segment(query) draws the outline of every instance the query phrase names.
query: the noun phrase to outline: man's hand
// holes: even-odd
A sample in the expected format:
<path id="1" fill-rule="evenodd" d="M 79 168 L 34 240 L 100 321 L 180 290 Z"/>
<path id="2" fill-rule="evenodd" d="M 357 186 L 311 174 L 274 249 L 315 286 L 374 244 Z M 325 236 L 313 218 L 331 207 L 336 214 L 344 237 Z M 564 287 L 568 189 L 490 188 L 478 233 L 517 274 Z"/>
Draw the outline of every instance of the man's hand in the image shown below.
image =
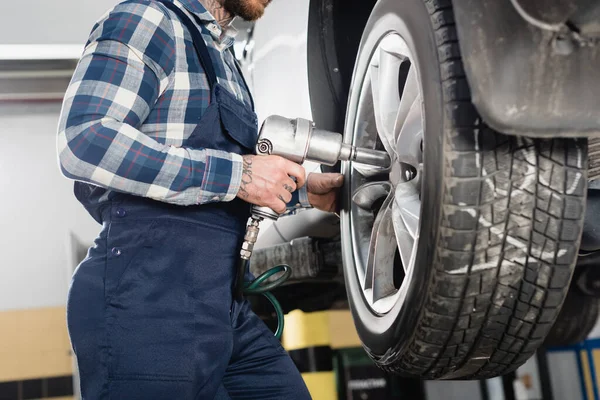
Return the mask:
<path id="1" fill-rule="evenodd" d="M 307 184 L 307 191 L 310 204 L 317 209 L 328 212 L 336 212 L 337 208 L 339 189 L 343 184 L 344 180 L 342 174 L 334 173 L 312 173 L 308 175 Z"/>
<path id="2" fill-rule="evenodd" d="M 279 213 L 284 213 L 286 210 L 286 205 L 292 198 L 292 192 L 301 187 L 305 184 L 305 170 L 301 165 L 278 156 L 265 156 L 245 155 L 243 158 L 243 169 L 241 185 L 237 195 L 240 198 L 250 203 L 260 206 L 266 206 Z M 289 177 L 295 177 L 296 182 Z"/>

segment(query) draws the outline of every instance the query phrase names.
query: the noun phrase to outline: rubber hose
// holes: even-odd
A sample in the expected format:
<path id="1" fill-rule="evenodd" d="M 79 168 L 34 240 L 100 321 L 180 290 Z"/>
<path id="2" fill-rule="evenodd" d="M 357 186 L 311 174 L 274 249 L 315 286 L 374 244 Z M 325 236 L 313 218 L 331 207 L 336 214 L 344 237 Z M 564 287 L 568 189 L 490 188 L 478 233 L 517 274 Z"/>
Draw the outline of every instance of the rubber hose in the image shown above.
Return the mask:
<path id="1" fill-rule="evenodd" d="M 268 270 L 252 281 L 237 285 L 239 282 L 243 282 L 243 278 L 244 274 L 241 274 L 241 281 L 239 271 L 246 271 L 248 264 L 248 260 L 240 258 L 238 262 L 238 275 L 236 278 L 236 287 L 243 287 L 243 295 L 263 295 L 272 305 L 275 310 L 277 317 L 277 329 L 274 336 L 281 340 L 284 327 L 284 315 L 282 307 L 275 297 L 270 291 L 282 285 L 291 275 L 292 271 L 290 267 L 284 264 L 278 265 Z M 282 273 L 280 277 L 270 282 L 265 282 L 270 278 L 278 273 Z"/>

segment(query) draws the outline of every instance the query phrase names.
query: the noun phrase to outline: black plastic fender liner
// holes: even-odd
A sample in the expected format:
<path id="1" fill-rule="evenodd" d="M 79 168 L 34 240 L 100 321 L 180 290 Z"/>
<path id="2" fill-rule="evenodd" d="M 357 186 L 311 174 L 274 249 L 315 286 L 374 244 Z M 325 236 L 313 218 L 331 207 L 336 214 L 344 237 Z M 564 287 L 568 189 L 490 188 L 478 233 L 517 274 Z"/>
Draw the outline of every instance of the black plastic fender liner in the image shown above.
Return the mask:
<path id="1" fill-rule="evenodd" d="M 534 20 L 542 24 L 553 25 L 557 26 L 566 22 L 576 13 L 581 9 L 589 7 L 590 3 L 595 3 L 595 0 L 511 0 L 514 5 L 520 9 L 522 14 L 526 14 L 528 19 Z"/>
<path id="2" fill-rule="evenodd" d="M 511 0 L 515 7 L 524 18 L 534 25 L 552 30 L 558 30 L 566 24 L 570 24 L 575 27 L 578 32 L 584 35 L 592 34 L 596 34 L 600 32 L 600 1 L 596 0 Z"/>
<path id="3" fill-rule="evenodd" d="M 600 40 L 586 40 L 585 45 L 575 39 L 572 30 L 553 31 L 533 25 L 521 16 L 511 1 L 485 0 L 454 0 L 453 4 L 461 52 L 467 77 L 472 93 L 472 101 L 485 122 L 498 131 L 510 134 L 534 137 L 565 137 L 600 136 L 600 116 L 597 100 L 600 96 Z"/>
<path id="4" fill-rule="evenodd" d="M 307 36 L 308 53 L 307 58 L 309 81 L 309 90 L 313 121 L 322 129 L 338 132 L 343 131 L 349 87 L 360 40 L 364 26 L 377 0 L 310 0 Z"/>

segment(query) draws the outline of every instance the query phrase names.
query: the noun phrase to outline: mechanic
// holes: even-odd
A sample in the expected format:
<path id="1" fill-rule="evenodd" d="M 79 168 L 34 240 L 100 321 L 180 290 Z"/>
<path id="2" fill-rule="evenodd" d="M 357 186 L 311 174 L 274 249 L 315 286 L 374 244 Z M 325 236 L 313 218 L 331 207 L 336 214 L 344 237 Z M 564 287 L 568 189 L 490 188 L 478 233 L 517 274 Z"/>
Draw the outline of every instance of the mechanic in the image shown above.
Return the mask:
<path id="1" fill-rule="evenodd" d="M 234 17 L 256 21 L 271 0 L 129 0 L 116 5 L 95 25 L 65 96 L 57 144 L 61 170 L 66 177 L 75 180 L 75 196 L 103 228 L 73 277 L 68 296 L 67 319 L 69 334 L 77 360 L 83 399 L 306 399 L 311 398 L 295 366 L 271 331 L 251 310 L 248 301 L 236 302 L 232 296 L 235 267 L 251 205 L 267 206 L 279 212 L 301 207 L 314 207 L 330 212 L 336 209 L 337 194 L 344 178 L 339 174 L 306 174 L 301 166 L 277 156 L 253 156 L 258 127 L 252 98 L 232 53 L 234 29 L 229 25 Z"/>

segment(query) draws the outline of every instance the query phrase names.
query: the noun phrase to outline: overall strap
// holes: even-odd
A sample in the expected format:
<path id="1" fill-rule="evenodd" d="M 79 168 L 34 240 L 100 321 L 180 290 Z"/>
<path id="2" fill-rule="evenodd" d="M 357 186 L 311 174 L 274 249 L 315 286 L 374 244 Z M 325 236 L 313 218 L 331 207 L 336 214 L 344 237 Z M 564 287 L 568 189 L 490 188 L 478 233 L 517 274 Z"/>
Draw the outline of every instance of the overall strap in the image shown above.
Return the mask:
<path id="1" fill-rule="evenodd" d="M 172 11 L 177 15 L 181 22 L 188 30 L 192 38 L 194 46 L 200 61 L 205 71 L 211 90 L 213 89 L 217 83 L 217 77 L 212 60 L 205 42 L 200 32 L 193 22 L 182 10 L 169 0 L 156 0 Z"/>
<path id="2" fill-rule="evenodd" d="M 230 52 L 235 65 L 240 77 L 241 77 L 242 81 L 250 99 L 252 110 L 255 110 L 255 106 L 254 99 L 250 90 L 250 88 L 247 82 L 243 72 L 239 63 L 232 48 L 230 48 Z"/>

